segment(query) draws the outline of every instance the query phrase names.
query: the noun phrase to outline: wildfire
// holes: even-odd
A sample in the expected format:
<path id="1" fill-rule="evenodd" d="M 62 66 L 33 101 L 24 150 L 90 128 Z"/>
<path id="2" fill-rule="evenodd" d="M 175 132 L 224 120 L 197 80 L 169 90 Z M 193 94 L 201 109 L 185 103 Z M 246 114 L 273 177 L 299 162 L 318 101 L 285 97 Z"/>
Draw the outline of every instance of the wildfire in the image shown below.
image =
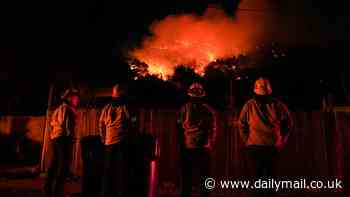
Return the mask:
<path id="1" fill-rule="evenodd" d="M 208 54 L 208 58 L 210 62 L 215 61 L 215 59 L 216 59 L 214 54 L 209 52 Z"/>
<path id="2" fill-rule="evenodd" d="M 149 64 L 148 70 L 149 74 L 153 75 L 157 75 L 158 77 L 162 79 L 166 79 L 169 78 L 169 73 L 173 72 L 172 71 L 168 69 L 170 68 L 164 66 L 160 64 Z"/>
<path id="3" fill-rule="evenodd" d="M 183 15 L 169 16 L 158 22 L 151 25 L 150 30 L 152 36 L 144 38 L 141 48 L 135 49 L 129 52 L 130 57 L 140 60 L 148 65 L 148 70 L 150 74 L 158 74 L 164 78 L 172 75 L 175 67 L 179 65 L 191 66 L 198 74 L 203 74 L 204 69 L 209 63 L 221 58 L 231 57 L 248 51 L 255 46 L 255 37 L 256 29 L 258 28 L 256 24 L 240 24 L 239 19 L 234 19 L 228 16 L 221 10 L 217 8 L 208 8 L 206 12 L 201 16 L 193 15 Z"/>

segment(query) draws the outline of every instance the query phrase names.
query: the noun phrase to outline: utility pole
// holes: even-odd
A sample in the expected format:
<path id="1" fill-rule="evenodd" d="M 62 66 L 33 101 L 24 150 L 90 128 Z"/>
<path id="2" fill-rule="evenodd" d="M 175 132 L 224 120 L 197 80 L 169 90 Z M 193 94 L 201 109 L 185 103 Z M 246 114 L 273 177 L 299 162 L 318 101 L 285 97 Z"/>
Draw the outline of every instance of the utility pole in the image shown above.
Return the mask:
<path id="1" fill-rule="evenodd" d="M 229 84 L 229 108 L 232 109 L 233 109 L 235 105 L 234 90 L 234 80 L 231 76 Z"/>
<path id="2" fill-rule="evenodd" d="M 49 144 L 47 139 L 49 138 L 49 128 L 50 112 L 54 91 L 54 85 L 53 82 L 50 86 L 49 90 L 48 101 L 47 107 L 46 114 L 44 122 L 44 128 L 43 133 L 44 131 L 43 138 L 43 144 L 41 157 L 41 161 L 40 168 L 41 172 L 44 172 L 46 167 L 45 165 L 46 153 L 48 149 L 48 146 Z"/>

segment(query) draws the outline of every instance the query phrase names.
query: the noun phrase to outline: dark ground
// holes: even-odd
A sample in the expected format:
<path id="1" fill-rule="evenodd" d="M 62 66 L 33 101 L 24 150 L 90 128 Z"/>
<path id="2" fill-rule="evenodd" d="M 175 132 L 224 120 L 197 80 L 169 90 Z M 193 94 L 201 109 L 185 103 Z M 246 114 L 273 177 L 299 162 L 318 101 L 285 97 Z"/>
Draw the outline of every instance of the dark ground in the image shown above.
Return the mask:
<path id="1" fill-rule="evenodd" d="M 36 177 L 35 178 L 31 178 L 9 179 L 4 179 L 0 178 L 0 196 L 5 197 L 44 197 L 43 192 L 42 194 L 41 188 L 43 184 L 43 177 Z M 74 197 L 75 196 L 79 196 L 80 188 L 80 183 L 78 182 L 70 182 L 66 184 L 65 190 L 65 194 L 68 196 Z"/>

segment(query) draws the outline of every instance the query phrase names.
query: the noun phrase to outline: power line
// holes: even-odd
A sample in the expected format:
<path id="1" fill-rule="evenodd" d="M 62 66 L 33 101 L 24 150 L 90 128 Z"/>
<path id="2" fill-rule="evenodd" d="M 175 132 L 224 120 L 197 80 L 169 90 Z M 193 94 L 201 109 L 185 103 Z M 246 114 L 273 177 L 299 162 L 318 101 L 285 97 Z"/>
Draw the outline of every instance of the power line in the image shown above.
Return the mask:
<path id="1" fill-rule="evenodd" d="M 238 8 L 237 11 L 241 11 L 256 12 L 268 12 L 273 10 L 262 9 L 258 9 L 246 8 Z"/>
<path id="2" fill-rule="evenodd" d="M 244 8 L 238 8 L 237 11 L 249 12 L 254 13 L 268 14 L 277 13 L 285 13 L 283 9 L 260 9 Z M 289 12 L 289 14 L 293 13 L 294 14 L 303 14 L 305 13 L 299 10 L 294 10 L 293 12 Z"/>

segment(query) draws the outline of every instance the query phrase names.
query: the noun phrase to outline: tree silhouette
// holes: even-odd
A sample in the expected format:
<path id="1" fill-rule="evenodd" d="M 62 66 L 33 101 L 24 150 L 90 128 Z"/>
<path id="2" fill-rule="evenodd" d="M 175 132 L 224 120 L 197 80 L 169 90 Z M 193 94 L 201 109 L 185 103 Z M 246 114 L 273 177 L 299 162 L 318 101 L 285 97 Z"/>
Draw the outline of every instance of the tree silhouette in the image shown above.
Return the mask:
<path id="1" fill-rule="evenodd" d="M 180 66 L 176 66 L 174 72 L 173 76 L 170 79 L 170 81 L 174 83 L 176 87 L 180 90 L 186 90 L 193 82 L 198 81 L 198 82 L 202 81 L 202 77 L 196 73 L 194 69 L 191 67 L 184 65 L 178 65 Z"/>
<path id="2" fill-rule="evenodd" d="M 130 66 L 131 72 L 132 70 L 132 74 L 134 77 L 134 79 L 137 79 L 141 77 L 144 77 L 149 74 L 148 69 L 149 66 L 146 63 L 134 58 L 128 61 Z"/>

